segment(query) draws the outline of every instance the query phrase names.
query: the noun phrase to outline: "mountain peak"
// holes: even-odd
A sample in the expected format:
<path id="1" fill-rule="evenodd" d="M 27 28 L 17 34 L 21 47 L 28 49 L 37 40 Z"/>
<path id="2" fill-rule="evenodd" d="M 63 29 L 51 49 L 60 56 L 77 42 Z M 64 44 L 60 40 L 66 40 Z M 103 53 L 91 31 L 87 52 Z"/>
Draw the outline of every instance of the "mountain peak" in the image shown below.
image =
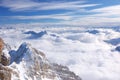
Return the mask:
<path id="1" fill-rule="evenodd" d="M 69 71 L 69 69 L 65 66 L 59 65 L 56 63 L 50 63 L 48 59 L 47 58 L 44 53 L 34 48 L 29 44 L 25 42 L 20 45 L 20 46 L 17 50 L 13 50 L 9 51 L 10 59 L 11 57 L 10 61 L 10 65 L 8 67 L 13 71 L 10 73 L 12 76 L 10 80 L 19 80 L 17 79 L 22 80 L 49 80 L 47 79 L 52 80 L 81 80 L 81 78 L 80 77 L 75 75 L 73 72 Z"/>

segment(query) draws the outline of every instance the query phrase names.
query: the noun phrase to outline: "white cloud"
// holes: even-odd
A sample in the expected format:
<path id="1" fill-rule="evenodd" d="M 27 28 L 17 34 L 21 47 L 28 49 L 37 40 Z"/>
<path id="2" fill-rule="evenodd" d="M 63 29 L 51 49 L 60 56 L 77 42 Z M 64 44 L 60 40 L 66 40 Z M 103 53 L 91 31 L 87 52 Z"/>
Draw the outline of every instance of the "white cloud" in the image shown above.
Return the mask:
<path id="1" fill-rule="evenodd" d="M 97 16 L 100 17 L 98 16 L 102 17 L 101 16 L 105 17 L 103 16 L 107 17 L 105 16 L 110 17 L 108 16 L 113 17 L 118 17 L 120 13 L 120 5 L 114 5 L 116 6 L 111 6 L 102 8 L 98 8 L 98 9 L 91 10 L 91 12 L 95 12 L 99 13 L 91 16 Z"/>
<path id="2" fill-rule="evenodd" d="M 40 15 L 26 16 L 0 16 L 2 18 L 12 19 L 23 20 L 33 20 L 46 19 L 53 19 L 64 20 L 62 21 L 67 20 L 65 21 L 70 20 L 74 17 L 73 16 L 67 15 L 67 13 L 63 14 L 59 14 L 45 15 Z M 68 14 L 69 14 L 70 13 L 68 13 Z"/>
<path id="3" fill-rule="evenodd" d="M 29 10 L 29 11 L 33 10 L 31 11 L 36 10 L 48 10 L 61 9 L 65 9 L 69 10 L 73 9 L 71 10 L 78 9 L 88 7 L 96 6 L 99 4 L 82 4 L 86 2 L 84 1 L 78 1 L 64 2 L 37 2 L 30 0 L 5 0 L 1 2 L 0 6 L 6 7 L 10 9 L 12 11 L 22 11 Z"/>
<path id="4" fill-rule="evenodd" d="M 50 9 L 48 10 L 53 9 L 62 9 L 73 10 L 80 9 L 88 7 L 97 6 L 99 4 L 79 4 L 81 5 L 75 4 L 70 4 L 66 3 L 62 3 L 60 4 L 56 4 L 55 6 L 55 3 L 52 7 L 51 5 L 42 7 L 43 8 L 38 8 L 41 10 L 47 10 Z"/>
<path id="5" fill-rule="evenodd" d="M 104 25 L 111 26 L 116 26 L 120 25 L 120 5 L 106 6 L 108 7 L 97 8 L 89 10 L 85 9 L 88 7 L 94 7 L 98 5 L 101 5 L 99 4 L 86 4 L 86 1 L 79 1 L 63 2 L 57 2 L 59 1 L 53 2 L 36 2 L 32 0 L 4 0 L 0 3 L 0 7 L 1 6 L 9 8 L 9 10 L 14 11 L 25 11 L 29 10 L 27 11 L 40 10 L 55 10 L 62 9 L 67 10 L 71 10 L 73 11 L 69 11 L 65 13 L 60 14 L 56 14 L 54 13 L 51 15 L 38 15 L 24 16 L 18 15 L 20 16 L 5 16 L 10 18 L 12 19 L 27 20 L 32 19 L 30 20 L 45 19 L 59 19 L 63 22 L 59 22 L 57 23 L 66 24 L 81 25 L 90 26 L 88 25 L 93 26 L 106 26 Z M 82 12 L 83 14 L 80 13 Z"/>
<path id="6" fill-rule="evenodd" d="M 78 14 L 78 17 L 76 17 L 71 21 L 71 24 L 83 25 L 94 26 L 119 26 L 120 24 L 120 5 L 115 5 L 113 6 L 105 7 L 101 8 L 97 8 L 89 11 L 88 12 L 93 14 L 85 15 L 84 15 L 81 17 L 80 18 Z M 65 21 L 67 22 L 63 22 L 66 23 L 70 23 L 69 21 Z"/>

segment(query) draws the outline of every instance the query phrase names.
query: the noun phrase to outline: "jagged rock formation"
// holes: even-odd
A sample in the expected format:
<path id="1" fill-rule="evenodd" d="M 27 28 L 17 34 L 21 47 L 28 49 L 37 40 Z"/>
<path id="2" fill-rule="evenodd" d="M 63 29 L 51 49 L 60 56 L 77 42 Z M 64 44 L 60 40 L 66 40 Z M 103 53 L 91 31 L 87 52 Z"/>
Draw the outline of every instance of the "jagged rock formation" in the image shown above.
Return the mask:
<path id="1" fill-rule="evenodd" d="M 12 70 L 11 69 L 7 67 L 2 65 L 1 63 L 0 66 L 0 80 L 11 80 L 11 76 Z"/>
<path id="2" fill-rule="evenodd" d="M 1 62 L 0 63 L 5 66 L 8 66 L 10 63 L 10 57 L 7 55 L 9 55 L 8 52 L 6 52 L 2 51 L 2 55 L 0 55 L 1 59 Z M 4 43 L 4 50 L 10 51 L 11 49 L 9 45 Z"/>
<path id="3" fill-rule="evenodd" d="M 1 37 L 0 40 L 0 61 L 1 63 L 1 59 L 2 51 L 4 47 L 4 43 Z"/>
<path id="4" fill-rule="evenodd" d="M 5 66 L 9 65 L 10 63 L 10 58 L 8 58 L 4 55 L 2 55 L 1 58 L 1 64 Z"/>
<path id="5" fill-rule="evenodd" d="M 68 67 L 56 64 L 53 64 L 53 66 L 54 70 L 55 70 L 62 80 L 81 80 L 81 78 L 74 73 L 70 71 L 69 71 Z"/>
<path id="6" fill-rule="evenodd" d="M 0 80 L 11 80 L 11 74 L 12 70 L 6 66 L 9 65 L 10 58 L 9 60 L 8 57 L 5 56 L 3 52 L 4 44 L 4 40 L 3 42 L 2 38 L 0 38 Z"/>
<path id="7" fill-rule="evenodd" d="M 4 43 L 1 37 L 0 40 L 0 52 L 2 52 L 4 45 Z"/>
<path id="8" fill-rule="evenodd" d="M 3 80 L 48 80 L 46 79 L 53 80 L 81 80 L 81 78 L 77 76 L 66 67 L 61 65 L 50 63 L 47 59 L 44 53 L 41 52 L 36 49 L 31 47 L 30 44 L 24 43 L 18 48 L 18 50 L 17 51 L 13 50 L 12 49 L 9 53 L 11 58 L 10 57 L 11 61 L 10 59 L 10 64 L 9 66 L 5 68 L 6 67 L 2 65 L 2 68 L 0 68 L 0 75 L 4 75 L 2 76 L 0 76 L 0 79 Z M 4 70 L 4 72 L 1 72 L 1 70 Z M 7 76 L 4 74 L 8 74 L 6 75 L 10 77 L 5 77 Z"/>

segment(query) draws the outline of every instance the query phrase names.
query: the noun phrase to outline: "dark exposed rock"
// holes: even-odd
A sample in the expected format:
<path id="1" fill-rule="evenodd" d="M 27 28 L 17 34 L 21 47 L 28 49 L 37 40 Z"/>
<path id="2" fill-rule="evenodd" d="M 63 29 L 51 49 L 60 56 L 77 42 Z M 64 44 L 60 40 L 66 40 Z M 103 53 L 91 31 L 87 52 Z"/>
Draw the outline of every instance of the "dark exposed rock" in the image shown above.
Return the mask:
<path id="1" fill-rule="evenodd" d="M 0 38 L 0 52 L 2 52 L 4 46 L 4 42 L 2 38 Z"/>
<path id="2" fill-rule="evenodd" d="M 1 64 L 5 66 L 9 65 L 10 63 L 10 58 L 8 58 L 4 55 L 2 55 L 1 58 Z"/>
<path id="3" fill-rule="evenodd" d="M 0 38 L 0 61 L 1 63 L 1 59 L 2 51 L 4 47 L 4 42 L 2 38 Z"/>
<path id="4" fill-rule="evenodd" d="M 2 65 L 1 63 L 0 66 L 0 80 L 11 80 L 11 74 L 12 70 L 11 69 L 7 67 Z"/>

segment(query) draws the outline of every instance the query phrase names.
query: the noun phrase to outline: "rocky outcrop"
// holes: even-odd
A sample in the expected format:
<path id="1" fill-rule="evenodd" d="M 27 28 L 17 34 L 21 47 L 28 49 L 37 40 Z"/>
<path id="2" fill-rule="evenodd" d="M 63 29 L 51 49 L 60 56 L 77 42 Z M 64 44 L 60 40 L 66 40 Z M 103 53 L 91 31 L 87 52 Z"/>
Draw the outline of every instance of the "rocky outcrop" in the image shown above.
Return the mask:
<path id="1" fill-rule="evenodd" d="M 4 40 L 3 42 L 2 38 L 0 38 L 0 80 L 11 80 L 11 72 L 12 70 L 6 66 L 9 65 L 10 58 L 9 60 L 8 57 L 5 56 L 3 52 L 4 44 Z"/>
<path id="2" fill-rule="evenodd" d="M 5 55 L 3 51 L 3 48 L 7 46 L 6 45 L 3 40 L 4 39 L 0 38 L 0 63 L 5 66 L 9 65 L 10 61 L 11 60 L 7 57 Z"/>
<path id="3" fill-rule="evenodd" d="M 3 42 L 2 38 L 0 38 L 0 61 L 1 63 L 1 59 L 2 51 L 4 47 L 4 40 Z"/>
<path id="4" fill-rule="evenodd" d="M 1 58 L 1 64 L 5 66 L 8 66 L 10 63 L 10 58 L 8 58 L 4 55 L 2 55 Z"/>
<path id="5" fill-rule="evenodd" d="M 55 70 L 62 80 L 81 80 L 81 78 L 75 74 L 75 73 L 70 71 L 68 67 L 56 64 L 53 64 L 53 69 Z"/>
<path id="6" fill-rule="evenodd" d="M 4 42 L 2 38 L 0 38 L 0 51 L 1 53 L 4 47 Z"/>
<path id="7" fill-rule="evenodd" d="M 0 66 L 0 80 L 11 80 L 11 76 L 12 70 L 11 69 L 7 67 L 2 65 L 1 63 Z"/>

